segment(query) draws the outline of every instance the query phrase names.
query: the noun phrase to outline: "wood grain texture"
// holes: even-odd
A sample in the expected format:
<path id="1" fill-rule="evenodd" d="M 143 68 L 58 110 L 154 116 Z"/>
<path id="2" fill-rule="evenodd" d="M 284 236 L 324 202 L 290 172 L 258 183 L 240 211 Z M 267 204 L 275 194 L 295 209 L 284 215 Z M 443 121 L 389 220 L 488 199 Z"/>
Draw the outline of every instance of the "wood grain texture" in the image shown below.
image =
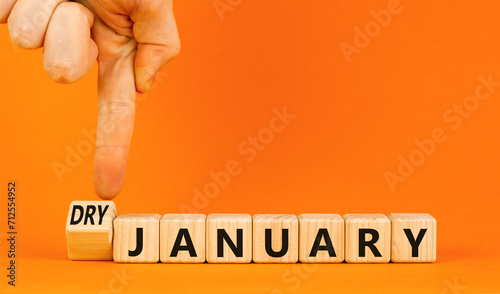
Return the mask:
<path id="1" fill-rule="evenodd" d="M 114 202 L 110 201 L 74 201 L 70 204 L 66 226 L 66 236 L 68 257 L 73 260 L 113 260 L 113 221 L 116 216 L 116 208 Z M 77 209 L 73 210 L 75 206 L 80 206 L 83 210 Z M 70 224 L 73 219 L 73 223 L 80 221 L 76 224 Z M 85 217 L 89 214 L 89 218 Z"/>
<path id="2" fill-rule="evenodd" d="M 392 225 L 391 261 L 396 262 L 434 262 L 436 259 L 436 232 L 437 222 L 431 215 L 424 213 L 393 213 L 388 215 Z M 413 241 L 419 241 L 418 246 L 413 246 L 417 249 L 414 251 L 409 238 Z M 404 229 L 411 231 L 411 237 L 408 236 Z M 422 238 L 419 240 L 418 236 L 422 233 Z"/>
<path id="3" fill-rule="evenodd" d="M 298 220 L 296 216 L 291 214 L 258 214 L 253 217 L 253 260 L 257 263 L 296 263 L 298 260 L 298 241 L 299 237 L 298 226 Z M 277 257 L 272 257 L 266 249 L 266 229 L 271 229 L 271 234 L 270 243 L 272 251 L 285 253 L 281 256 Z M 286 252 L 283 247 L 283 230 L 288 230 L 288 247 Z"/>
<path id="4" fill-rule="evenodd" d="M 165 214 L 160 221 L 160 260 L 164 263 L 201 263 L 205 262 L 206 226 L 206 216 L 203 214 Z M 194 256 L 187 250 L 177 250 L 173 252 L 174 245 L 177 240 L 181 240 L 181 246 L 186 246 L 191 245 L 194 250 Z M 183 230 L 188 233 L 180 233 Z"/>
<path id="5" fill-rule="evenodd" d="M 250 263 L 252 260 L 252 217 L 248 214 L 210 214 L 206 220 L 206 258 L 208 263 Z M 242 253 L 241 257 L 237 257 L 226 242 L 222 242 L 223 249 L 222 256 L 218 256 L 218 229 L 224 229 L 229 237 L 236 246 L 237 244 L 237 230 L 241 228 L 242 240 Z"/>
<path id="6" fill-rule="evenodd" d="M 305 263 L 339 263 L 344 261 L 344 233 L 345 229 L 344 220 L 339 214 L 302 214 L 298 216 L 299 224 L 299 261 Z M 312 250 L 318 236 L 320 236 L 320 246 L 332 245 L 333 251 L 321 250 L 312 251 Z M 329 237 L 326 237 L 319 233 L 325 229 Z M 327 238 L 330 243 L 327 244 Z"/>
<path id="7" fill-rule="evenodd" d="M 155 263 L 159 261 L 159 223 L 161 216 L 158 214 L 124 214 L 116 217 L 114 221 L 114 233 L 113 256 L 113 260 L 117 262 L 130 263 Z M 142 240 L 143 247 L 139 255 L 135 256 L 130 256 L 130 251 L 135 251 L 137 247 L 138 228 L 142 230 L 143 237 Z"/>
<path id="8" fill-rule="evenodd" d="M 349 263 L 386 263 L 390 261 L 391 243 L 391 222 L 385 215 L 381 214 L 344 214 L 345 226 L 345 260 Z M 380 254 L 380 257 L 375 256 L 373 250 L 366 246 L 360 246 L 360 229 L 372 229 L 376 231 L 378 235 L 378 240 L 373 244 Z M 366 236 L 366 241 L 371 241 L 373 237 L 369 234 L 362 234 Z M 361 256 L 360 247 L 364 247 L 365 257 Z"/>

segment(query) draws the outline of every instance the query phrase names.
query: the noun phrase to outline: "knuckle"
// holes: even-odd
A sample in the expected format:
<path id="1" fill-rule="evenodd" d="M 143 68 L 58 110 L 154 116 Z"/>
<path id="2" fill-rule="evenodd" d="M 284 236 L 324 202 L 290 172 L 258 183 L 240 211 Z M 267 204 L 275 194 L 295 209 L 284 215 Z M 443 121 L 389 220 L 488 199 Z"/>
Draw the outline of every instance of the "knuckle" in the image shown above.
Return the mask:
<path id="1" fill-rule="evenodd" d="M 134 112 L 135 110 L 135 103 L 132 101 L 115 101 L 111 102 L 105 103 L 106 109 L 105 113 L 110 115 L 114 114 L 119 115 L 129 114 Z"/>
<path id="2" fill-rule="evenodd" d="M 62 2 L 57 6 L 56 10 L 60 10 L 64 11 L 64 13 L 76 14 L 80 14 L 85 12 L 84 8 L 86 8 L 84 6 L 78 3 L 74 2 Z"/>
<path id="3" fill-rule="evenodd" d="M 112 155 L 117 153 L 115 152 L 127 152 L 129 148 L 130 147 L 124 144 L 120 145 L 101 144 L 97 143 L 99 144 L 96 144 L 96 153 L 100 153 L 102 155 Z"/>
<path id="4" fill-rule="evenodd" d="M 170 58 L 171 58 L 177 57 L 180 52 L 181 48 L 180 40 L 177 39 L 176 41 L 172 42 L 173 43 L 169 45 L 169 52 Z"/>
<path id="5" fill-rule="evenodd" d="M 84 6 L 76 2 L 61 2 L 56 8 L 52 17 L 52 19 L 57 19 L 57 23 L 64 24 L 69 22 L 74 23 L 72 22 L 83 20 L 89 17 L 93 17 L 93 14 Z"/>
<path id="6" fill-rule="evenodd" d="M 130 127 L 133 128 L 133 118 L 135 115 L 135 102 L 131 101 L 110 101 L 99 103 L 98 112 L 98 130 L 101 135 L 107 135 L 115 133 L 117 130 Z"/>
<path id="7" fill-rule="evenodd" d="M 181 45 L 179 40 L 178 38 L 173 40 L 172 40 L 161 46 L 157 46 L 155 50 L 156 50 L 156 53 L 160 56 L 162 56 L 164 61 L 167 62 L 179 55 L 181 49 Z"/>
<path id="8" fill-rule="evenodd" d="M 181 48 L 181 44 L 179 40 L 177 40 L 172 44 L 171 48 L 172 46 L 172 51 L 173 57 L 176 57 L 180 52 Z"/>
<path id="9" fill-rule="evenodd" d="M 40 41 L 38 39 L 36 31 L 33 25 L 29 22 L 9 21 L 8 25 L 11 38 L 15 44 L 22 48 L 27 49 L 35 49 L 41 46 Z"/>

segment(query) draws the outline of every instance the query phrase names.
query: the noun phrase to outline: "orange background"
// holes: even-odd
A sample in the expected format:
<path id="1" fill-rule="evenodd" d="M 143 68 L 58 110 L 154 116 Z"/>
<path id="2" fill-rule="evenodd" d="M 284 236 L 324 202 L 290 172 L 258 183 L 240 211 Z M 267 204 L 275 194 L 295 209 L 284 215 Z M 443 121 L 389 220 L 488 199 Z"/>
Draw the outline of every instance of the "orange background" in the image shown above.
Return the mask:
<path id="1" fill-rule="evenodd" d="M 243 171 L 197 211 L 207 214 L 219 212 L 264 213 L 355 213 L 428 212 L 438 220 L 438 262 L 431 264 L 337 265 L 124 265 L 111 262 L 70 262 L 66 256 L 65 222 L 71 200 L 96 200 L 92 182 L 93 151 L 80 157 L 81 161 L 59 180 L 51 165 L 55 162 L 66 164 L 67 150 L 89 145 L 82 131 L 96 129 L 97 106 L 96 68 L 82 80 L 70 86 L 52 83 L 42 69 L 41 50 L 24 51 L 12 46 L 6 25 L 0 26 L 0 185 L 4 186 L 1 218 L 5 218 L 8 179 L 18 181 L 18 288 L 7 287 L 5 233 L 2 237 L 0 292 L 37 293 L 97 293 L 108 288 L 114 273 L 123 271 L 135 278 L 119 289 L 121 293 L 146 292 L 250 292 L 275 293 L 359 291 L 434 293 L 490 293 L 500 291 L 499 217 L 500 163 L 500 91 L 492 93 L 455 131 L 442 114 L 474 93 L 480 75 L 500 81 L 500 3 L 496 1 L 401 1 L 402 11 L 347 63 L 339 45 L 343 42 L 353 45 L 356 26 L 361 28 L 374 19 L 369 11 L 386 9 L 388 1 L 243 1 L 219 17 L 211 1 L 175 1 L 174 8 L 182 44 L 181 54 L 166 67 L 151 92 L 139 100 L 125 186 L 115 202 L 119 213 L 178 213 L 180 205 L 193 206 L 194 188 L 201 189 L 212 180 L 208 174 L 222 170 L 231 159 L 240 162 Z M 393 193 L 384 177 L 385 171 L 397 172 L 400 155 L 406 158 L 417 148 L 414 141 L 429 138 L 434 128 L 442 128 L 448 137 Z M 274 110 L 285 107 L 297 117 L 249 163 L 238 151 L 239 144 L 269 125 Z"/>

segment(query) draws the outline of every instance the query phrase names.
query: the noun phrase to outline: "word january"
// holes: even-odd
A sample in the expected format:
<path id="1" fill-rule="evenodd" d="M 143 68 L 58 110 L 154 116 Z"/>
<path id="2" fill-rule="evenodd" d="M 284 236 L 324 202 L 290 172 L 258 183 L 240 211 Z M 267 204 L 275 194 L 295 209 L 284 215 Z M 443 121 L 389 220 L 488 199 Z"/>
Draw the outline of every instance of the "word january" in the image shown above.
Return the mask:
<path id="1" fill-rule="evenodd" d="M 245 214 L 212 214 L 207 217 L 202 214 L 167 214 L 163 216 L 156 214 L 126 214 L 117 216 L 115 204 L 110 201 L 73 201 L 70 206 L 66 226 L 66 234 L 69 259 L 75 260 L 110 260 L 127 263 L 198 263 L 208 262 L 214 263 L 294 263 L 299 261 L 305 263 L 339 263 L 345 261 L 349 263 L 432 262 L 436 260 L 436 220 L 428 214 L 417 213 L 397 214 L 347 214 L 342 217 L 337 214 L 302 214 L 298 216 L 287 214 L 260 214 L 252 216 Z"/>

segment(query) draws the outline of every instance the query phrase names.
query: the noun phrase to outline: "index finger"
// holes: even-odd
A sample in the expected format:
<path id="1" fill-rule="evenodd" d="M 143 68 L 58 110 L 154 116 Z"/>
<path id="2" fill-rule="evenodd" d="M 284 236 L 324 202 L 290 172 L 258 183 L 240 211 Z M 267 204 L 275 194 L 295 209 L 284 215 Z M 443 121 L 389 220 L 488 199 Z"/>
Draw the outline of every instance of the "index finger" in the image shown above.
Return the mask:
<path id="1" fill-rule="evenodd" d="M 124 181 L 130 143 L 134 126 L 135 112 L 135 100 L 134 63 L 136 44 L 134 40 L 128 37 L 118 35 L 99 20 L 95 22 L 92 33 L 99 50 L 98 97 L 98 115 L 96 149 L 94 164 L 94 188 L 97 195 L 104 199 L 113 199 L 120 191 Z"/>

